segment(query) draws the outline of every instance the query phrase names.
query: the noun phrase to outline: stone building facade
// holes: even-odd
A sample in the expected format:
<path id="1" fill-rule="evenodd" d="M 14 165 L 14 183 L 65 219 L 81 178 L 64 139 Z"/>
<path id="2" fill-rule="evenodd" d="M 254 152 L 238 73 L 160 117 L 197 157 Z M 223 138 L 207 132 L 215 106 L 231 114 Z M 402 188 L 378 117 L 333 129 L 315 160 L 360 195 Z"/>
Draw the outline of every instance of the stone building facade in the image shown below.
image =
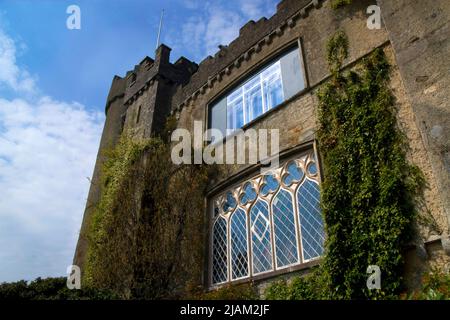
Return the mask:
<path id="1" fill-rule="evenodd" d="M 382 48 L 393 66 L 391 85 L 399 111 L 397 122 L 409 141 L 408 159 L 423 171 L 428 183 L 419 211 L 429 216 L 434 223 L 420 226 L 420 237 L 407 251 L 407 280 L 414 286 L 423 271 L 434 264 L 449 270 L 450 264 L 450 123 L 450 73 L 450 3 L 446 0 L 425 1 L 403 0 L 359 0 L 339 10 L 332 10 L 329 0 L 282 0 L 277 7 L 277 11 L 271 18 L 248 22 L 240 29 L 239 37 L 220 49 L 214 56 L 209 56 L 198 65 L 182 57 L 171 64 L 169 47 L 162 45 L 156 51 L 155 59 L 145 58 L 123 77 L 115 76 L 106 103 L 106 118 L 81 230 L 88 228 L 92 208 L 99 201 L 100 189 L 99 184 L 101 164 L 104 160 L 102 151 L 115 145 L 124 129 L 130 131 L 137 137 L 149 137 L 154 133 L 160 132 L 168 115 L 173 114 L 178 120 L 178 127 L 193 131 L 194 121 L 202 121 L 205 128 L 210 128 L 214 106 L 236 88 L 294 48 L 298 54 L 300 71 L 304 81 L 302 87 L 289 97 L 269 110 L 244 123 L 242 129 L 279 129 L 280 161 L 281 166 L 292 160 L 304 160 L 304 174 L 320 184 L 320 155 L 316 147 L 318 99 L 316 94 L 319 86 L 330 79 L 326 57 L 326 42 L 337 29 L 344 30 L 349 39 L 349 55 L 345 62 L 345 68 L 351 68 L 377 48 Z M 214 280 L 213 253 L 211 247 L 215 240 L 210 234 L 208 259 L 205 263 L 205 287 L 214 287 L 216 283 L 261 280 L 304 270 L 320 262 L 320 259 L 307 259 L 305 245 L 296 263 L 273 262 L 287 267 L 266 266 L 271 272 L 256 272 L 254 259 L 258 258 L 260 267 L 263 254 L 245 262 L 253 265 L 253 272 L 247 269 L 247 276 L 237 275 L 228 269 L 225 281 Z M 212 181 L 205 203 L 205 214 L 211 222 L 208 228 L 212 233 L 214 216 L 214 201 L 227 191 L 236 188 L 243 192 L 243 183 L 254 178 L 261 185 L 258 175 L 259 165 L 241 165 L 227 166 L 217 181 Z M 369 29 L 366 24 L 369 15 L 366 10 L 371 4 L 381 7 L 382 24 L 380 29 Z M 80 235 L 73 262 L 82 268 L 88 245 L 87 239 Z M 310 161 L 318 162 L 314 172 L 310 168 Z M 256 228 L 256 224 L 249 223 L 250 228 Z"/>

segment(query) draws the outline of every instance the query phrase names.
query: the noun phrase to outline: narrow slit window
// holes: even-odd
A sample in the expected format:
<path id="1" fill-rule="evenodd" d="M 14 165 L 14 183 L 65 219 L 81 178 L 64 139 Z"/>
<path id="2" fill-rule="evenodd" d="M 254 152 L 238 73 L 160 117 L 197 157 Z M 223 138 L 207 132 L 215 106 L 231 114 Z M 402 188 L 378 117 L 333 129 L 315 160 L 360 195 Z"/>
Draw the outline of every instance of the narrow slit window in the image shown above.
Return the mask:
<path id="1" fill-rule="evenodd" d="M 138 124 L 140 120 L 141 110 L 141 105 L 139 105 L 138 108 L 136 118 L 136 124 Z"/>

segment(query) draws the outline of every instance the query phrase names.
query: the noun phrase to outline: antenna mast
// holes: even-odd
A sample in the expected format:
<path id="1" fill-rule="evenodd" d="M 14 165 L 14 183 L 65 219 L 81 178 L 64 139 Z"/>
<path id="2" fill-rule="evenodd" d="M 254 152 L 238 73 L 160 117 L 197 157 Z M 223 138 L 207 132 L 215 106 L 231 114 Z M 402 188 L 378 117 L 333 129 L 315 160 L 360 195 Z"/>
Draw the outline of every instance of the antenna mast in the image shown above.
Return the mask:
<path id="1" fill-rule="evenodd" d="M 158 33 L 157 40 L 156 48 L 157 50 L 160 44 L 160 38 L 162 26 L 164 11 L 164 9 L 162 9 L 160 20 Z"/>

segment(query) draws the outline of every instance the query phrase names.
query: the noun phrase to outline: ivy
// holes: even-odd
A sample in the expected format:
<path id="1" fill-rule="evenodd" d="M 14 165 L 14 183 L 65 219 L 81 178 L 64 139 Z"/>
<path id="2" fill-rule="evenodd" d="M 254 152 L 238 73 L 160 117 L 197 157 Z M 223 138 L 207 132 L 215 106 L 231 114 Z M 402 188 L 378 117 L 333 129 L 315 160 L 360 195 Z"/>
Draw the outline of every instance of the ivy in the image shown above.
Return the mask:
<path id="1" fill-rule="evenodd" d="M 406 160 L 405 151 L 407 147 L 404 137 L 397 126 L 395 102 L 389 86 L 390 66 L 382 49 L 376 49 L 370 56 L 363 60 L 361 70 L 338 73 L 347 54 L 346 42 L 341 31 L 329 41 L 328 52 L 329 64 L 334 78 L 319 92 L 319 119 L 320 127 L 318 136 L 323 162 L 325 179 L 322 185 L 322 207 L 326 225 L 327 238 L 327 251 L 323 268 L 330 282 L 332 296 L 338 298 L 379 298 L 394 296 L 401 289 L 402 261 L 401 249 L 409 239 L 412 223 L 415 216 L 414 199 L 423 184 L 423 178 L 418 168 L 411 165 Z M 366 270 L 369 265 L 378 265 L 382 272 L 383 280 L 381 290 L 368 290 L 366 286 L 367 275 Z"/>
<path id="2" fill-rule="evenodd" d="M 339 70 L 341 66 L 343 61 L 348 57 L 348 39 L 344 32 L 340 29 L 327 43 L 327 48 L 326 46 L 327 54 L 327 60 L 329 63 L 329 68 L 332 74 L 335 79 L 339 79 Z"/>
<path id="3" fill-rule="evenodd" d="M 136 140 L 124 133 L 116 147 L 107 154 L 107 160 L 102 169 L 102 191 L 100 200 L 94 211 L 88 235 L 89 246 L 82 286 L 110 290 L 122 298 L 139 299 L 154 299 L 186 297 L 197 291 L 202 285 L 204 242 L 204 193 L 207 182 L 214 173 L 215 167 L 200 165 L 174 165 L 171 160 L 170 135 L 170 127 L 161 137 L 155 136 L 145 140 Z M 170 118 L 167 126 L 174 126 Z"/>
<path id="4" fill-rule="evenodd" d="M 102 290 L 97 290 L 90 288 L 75 290 L 68 289 L 66 284 L 67 280 L 65 277 L 49 278 L 45 278 L 43 279 L 39 277 L 32 281 L 28 282 L 24 280 L 10 283 L 0 283 L 0 300 L 4 301 L 5 300 L 110 300 L 119 298 L 110 292 Z"/>
<path id="5" fill-rule="evenodd" d="M 287 298 L 320 298 L 343 299 L 366 298 L 395 298 L 402 288 L 402 249 L 412 235 L 412 225 L 415 217 L 414 200 L 424 183 L 423 175 L 418 168 L 407 163 L 405 154 L 407 146 L 405 139 L 397 126 L 395 102 L 389 86 L 390 66 L 382 49 L 377 49 L 361 62 L 359 67 L 343 72 L 342 65 L 348 54 L 348 39 L 341 30 L 328 41 L 327 56 L 332 77 L 319 91 L 319 121 L 318 140 L 323 162 L 324 180 L 321 186 L 321 204 L 327 233 L 326 250 L 321 266 L 308 278 L 295 280 L 291 285 L 277 284 L 277 287 L 268 289 L 268 297 L 280 296 Z M 378 265 L 382 273 L 381 290 L 369 290 L 366 285 L 368 275 L 366 271 L 369 265 Z M 318 287 L 326 288 L 320 291 Z"/>
<path id="6" fill-rule="evenodd" d="M 193 299 L 206 300 L 255 300 L 259 299 L 259 294 L 258 296 L 257 289 L 251 284 L 239 284 L 237 285 L 229 285 L 207 292 L 203 292 L 201 291 L 195 295 L 192 296 Z"/>
<path id="7" fill-rule="evenodd" d="M 337 9 L 343 7 L 352 3 L 352 0 L 332 0 L 331 3 L 331 5 L 333 9 Z"/>
<path id="8" fill-rule="evenodd" d="M 320 273 L 320 269 L 314 269 L 310 274 L 303 276 L 298 276 L 293 278 L 292 281 L 288 282 L 284 280 L 277 281 L 270 285 L 265 292 L 265 299 L 270 300 L 312 300 L 323 299 L 328 294 L 323 290 L 327 290 L 324 286 L 323 278 Z"/>
<path id="9" fill-rule="evenodd" d="M 146 149 L 150 148 L 152 141 L 148 140 L 132 141 L 130 136 L 125 133 L 114 148 L 105 152 L 106 160 L 102 167 L 101 181 L 102 189 L 102 193 L 99 202 L 93 211 L 89 231 L 87 237 L 90 244 L 87 255 L 87 261 L 83 275 L 83 286 L 95 287 L 98 280 L 99 274 L 104 272 L 100 266 L 102 263 L 106 263 L 104 255 L 115 223 L 117 215 L 117 199 L 126 179 L 128 178 L 132 166 L 143 153 Z"/>
<path id="10" fill-rule="evenodd" d="M 416 300 L 450 300 L 450 275 L 449 273 L 439 269 L 434 269 L 422 276 L 422 287 L 420 290 L 416 290 L 408 294 L 405 293 L 399 296 L 401 299 Z"/>

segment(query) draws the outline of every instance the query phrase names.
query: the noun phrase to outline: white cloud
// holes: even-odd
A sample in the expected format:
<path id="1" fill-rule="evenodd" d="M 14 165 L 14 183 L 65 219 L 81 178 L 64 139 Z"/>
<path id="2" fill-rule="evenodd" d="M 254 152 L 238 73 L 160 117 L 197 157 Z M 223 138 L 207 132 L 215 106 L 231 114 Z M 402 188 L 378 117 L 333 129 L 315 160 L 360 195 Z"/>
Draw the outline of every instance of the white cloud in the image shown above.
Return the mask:
<path id="1" fill-rule="evenodd" d="M 38 91 L 31 77 L 16 64 L 16 43 L 0 30 L 0 86 L 8 87 L 15 92 L 16 97 L 10 100 L 0 98 L 0 281 L 11 281 L 21 279 L 32 279 L 38 276 L 60 276 L 64 274 L 73 257 L 89 185 L 87 177 L 91 176 L 104 118 L 102 113 L 88 111 L 81 103 L 57 101 L 50 97 L 36 94 L 31 99 L 27 93 Z"/>
<path id="2" fill-rule="evenodd" d="M 198 0 L 182 0 L 182 4 L 185 8 L 193 10 L 198 8 L 200 4 Z"/>
<path id="3" fill-rule="evenodd" d="M 176 30 L 171 30 L 166 38 L 171 46 L 175 48 L 183 48 L 197 60 L 199 61 L 208 55 L 214 55 L 218 50 L 218 45 L 227 45 L 239 35 L 239 29 L 249 20 L 258 20 L 264 16 L 269 17 L 275 12 L 277 0 L 236 0 L 231 2 L 219 1 L 207 1 L 203 2 L 198 14 L 188 17 L 187 20 L 181 23 L 181 27 L 177 26 Z M 184 6 L 188 8 L 194 8 L 199 3 L 194 0 L 183 0 Z"/>
<path id="4" fill-rule="evenodd" d="M 183 24 L 182 28 L 182 32 L 183 36 L 175 41 L 177 44 L 179 41 L 181 45 L 191 49 L 203 47 L 204 35 L 206 31 L 206 24 L 201 17 L 195 16 L 190 18 Z"/>
<path id="5" fill-rule="evenodd" d="M 208 12 L 208 16 L 204 38 L 206 54 L 213 54 L 217 51 L 220 44 L 226 45 L 228 44 L 239 35 L 239 28 L 244 22 L 243 16 L 235 12 L 225 10 L 219 7 L 211 7 Z"/>
<path id="6" fill-rule="evenodd" d="M 265 14 L 265 6 L 266 0 L 253 0 L 251 1 L 241 0 L 240 7 L 241 11 L 247 15 L 251 19 L 257 20 L 258 19 Z"/>
<path id="7" fill-rule="evenodd" d="M 28 93 L 34 93 L 36 90 L 35 78 L 30 75 L 26 70 L 20 69 L 16 62 L 16 46 L 13 40 L 9 37 L 0 29 L 0 86 L 3 85 L 16 91 Z"/>

